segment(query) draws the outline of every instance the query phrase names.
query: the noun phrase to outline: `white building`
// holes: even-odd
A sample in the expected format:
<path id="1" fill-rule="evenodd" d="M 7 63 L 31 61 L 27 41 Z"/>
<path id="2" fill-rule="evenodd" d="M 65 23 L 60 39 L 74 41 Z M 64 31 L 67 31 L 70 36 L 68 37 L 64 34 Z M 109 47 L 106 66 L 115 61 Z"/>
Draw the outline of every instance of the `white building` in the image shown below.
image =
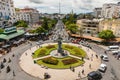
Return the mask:
<path id="1" fill-rule="evenodd" d="M 94 15 L 96 18 L 100 18 L 101 16 L 101 14 L 102 8 L 95 8 L 94 11 Z"/>
<path id="2" fill-rule="evenodd" d="M 119 18 L 120 17 L 119 12 L 120 14 L 120 4 L 118 3 L 119 4 L 114 4 L 110 3 L 112 4 L 104 4 L 102 8 L 101 16 L 104 18 Z"/>
<path id="3" fill-rule="evenodd" d="M 13 0 L 0 0 L 0 25 L 1 23 L 3 27 L 3 23 L 4 24 L 8 22 L 13 23 L 15 22 L 15 10 L 13 2 Z"/>
<path id="4" fill-rule="evenodd" d="M 39 22 L 39 12 L 35 9 L 26 7 L 26 8 L 18 10 L 17 12 L 16 10 L 16 16 L 17 20 L 23 20 L 31 24 L 33 24 Z"/>
<path id="5" fill-rule="evenodd" d="M 79 19 L 81 20 L 77 20 L 77 25 L 82 29 L 83 33 L 87 33 L 90 34 L 88 33 L 97 34 L 98 32 L 99 24 L 99 20 L 93 20 L 83 19 Z"/>

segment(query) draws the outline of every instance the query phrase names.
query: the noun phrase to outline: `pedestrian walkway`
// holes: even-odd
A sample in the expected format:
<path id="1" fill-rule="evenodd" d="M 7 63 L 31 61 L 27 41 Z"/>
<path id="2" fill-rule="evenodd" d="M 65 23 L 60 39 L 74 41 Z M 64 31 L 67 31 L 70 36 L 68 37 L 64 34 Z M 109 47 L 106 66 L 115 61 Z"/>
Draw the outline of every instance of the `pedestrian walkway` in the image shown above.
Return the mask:
<path id="1" fill-rule="evenodd" d="M 42 79 L 44 78 L 44 73 L 47 73 L 52 77 L 48 80 L 75 80 L 77 79 L 86 77 L 88 73 L 92 71 L 96 71 L 99 67 L 99 66 L 101 63 L 101 61 L 99 57 L 97 59 L 95 55 L 96 55 L 96 53 L 90 49 L 86 47 L 81 46 L 83 50 L 85 50 L 88 56 L 88 59 L 84 59 L 85 63 L 81 66 L 75 67 L 75 72 L 74 72 L 69 69 L 52 69 L 48 68 L 48 69 L 42 67 L 42 64 L 41 66 L 37 64 L 34 64 L 34 61 L 31 55 L 32 55 L 32 51 L 33 52 L 40 47 L 36 46 L 24 52 L 20 59 L 20 62 L 19 63 L 22 69 L 27 73 L 33 76 L 38 77 Z M 52 44 L 58 44 L 56 43 L 49 43 L 41 45 L 44 46 Z M 79 47 L 81 45 L 69 43 L 65 43 L 67 44 L 74 45 Z M 78 58 L 79 57 L 73 56 L 74 57 Z M 90 67 L 89 65 L 91 65 L 91 69 Z M 27 55 L 25 54 L 26 52 L 27 54 Z M 41 58 L 36 58 L 39 59 Z M 47 55 L 46 57 L 48 57 Z"/>
<path id="2" fill-rule="evenodd" d="M 49 56 L 39 57 L 41 58 L 36 58 L 33 60 L 37 60 L 49 57 L 51 57 L 51 55 L 47 55 Z"/>

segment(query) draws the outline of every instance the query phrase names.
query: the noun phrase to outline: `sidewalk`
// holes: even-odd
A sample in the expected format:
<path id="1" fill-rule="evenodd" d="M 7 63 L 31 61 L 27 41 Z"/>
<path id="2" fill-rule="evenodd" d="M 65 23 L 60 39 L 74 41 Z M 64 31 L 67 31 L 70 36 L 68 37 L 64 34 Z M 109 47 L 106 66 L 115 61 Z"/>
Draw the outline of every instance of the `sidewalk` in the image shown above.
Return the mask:
<path id="1" fill-rule="evenodd" d="M 101 63 L 101 61 L 99 57 L 97 59 L 95 55 L 97 54 L 91 50 L 87 48 L 82 46 L 82 49 L 86 51 L 89 58 L 89 60 L 85 59 L 84 58 L 85 62 L 83 65 L 84 66 L 79 66 L 75 68 L 75 72 L 73 72 L 69 69 L 47 69 L 43 68 L 39 65 L 38 64 L 34 64 L 34 62 L 31 55 L 32 55 L 32 52 L 36 50 L 38 48 L 37 46 L 32 48 L 31 47 L 31 51 L 30 49 L 23 53 L 23 54 L 20 59 L 20 62 L 19 63 L 22 69 L 29 74 L 33 76 L 38 77 L 43 79 L 44 77 L 44 73 L 48 72 L 46 73 L 50 74 L 51 78 L 48 80 L 75 80 L 79 78 L 78 76 L 79 72 L 81 77 L 82 78 L 86 77 L 88 73 L 92 71 L 96 71 L 99 67 L 99 66 Z M 69 44 L 77 46 L 78 46 L 80 45 L 69 43 L 67 44 Z M 51 44 L 52 43 L 47 44 L 43 44 L 42 46 L 45 46 Z M 84 70 L 84 74 L 82 74 L 82 70 Z M 57 43 L 53 43 L 52 44 L 56 44 Z M 25 54 L 26 52 L 27 54 L 27 55 Z M 91 64 L 91 69 L 90 67 Z"/>

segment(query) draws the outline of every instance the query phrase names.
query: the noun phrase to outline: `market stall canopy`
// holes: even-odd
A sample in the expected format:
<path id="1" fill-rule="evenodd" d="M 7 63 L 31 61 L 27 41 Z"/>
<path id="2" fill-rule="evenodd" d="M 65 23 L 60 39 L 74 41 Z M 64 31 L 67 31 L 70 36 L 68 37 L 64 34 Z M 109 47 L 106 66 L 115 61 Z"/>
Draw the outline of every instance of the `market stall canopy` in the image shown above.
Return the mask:
<path id="1" fill-rule="evenodd" d="M 6 35 L 7 34 L 0 34 L 0 39 L 5 40 L 9 40 L 16 37 L 24 34 L 25 32 L 22 30 L 17 30 L 17 32 Z"/>

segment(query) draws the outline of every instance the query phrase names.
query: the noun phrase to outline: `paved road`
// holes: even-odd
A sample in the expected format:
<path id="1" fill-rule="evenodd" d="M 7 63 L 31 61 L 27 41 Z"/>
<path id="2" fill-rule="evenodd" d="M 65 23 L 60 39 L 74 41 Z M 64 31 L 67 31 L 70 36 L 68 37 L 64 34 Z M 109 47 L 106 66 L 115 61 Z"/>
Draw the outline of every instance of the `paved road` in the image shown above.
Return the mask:
<path id="1" fill-rule="evenodd" d="M 117 60 L 114 56 L 109 53 L 107 53 L 109 60 L 109 62 L 102 61 L 102 63 L 108 64 L 107 65 L 107 70 L 104 74 L 103 72 L 103 79 L 101 80 L 120 80 L 120 70 L 119 72 L 120 68 L 120 60 Z M 106 47 L 104 48 L 100 46 L 102 45 L 97 45 L 93 43 L 90 43 L 90 45 L 91 45 L 93 50 L 96 52 L 97 52 L 98 55 L 103 54 L 104 54 L 105 49 L 106 51 Z"/>
<path id="2" fill-rule="evenodd" d="M 52 40 L 58 41 L 57 40 L 59 35 L 62 37 L 64 42 L 67 42 L 68 40 L 68 36 L 69 36 L 64 28 L 64 25 L 62 21 L 60 20 L 58 20 L 58 23 L 57 23 L 53 32 L 53 35 L 51 36 Z"/>
<path id="3" fill-rule="evenodd" d="M 23 44 L 18 47 L 12 49 L 12 51 L 8 54 L 7 54 L 0 58 L 0 62 L 2 62 L 4 57 L 5 58 L 7 59 L 7 62 L 10 57 L 11 61 L 9 64 L 8 62 L 4 63 L 5 67 L 2 69 L 1 70 L 0 76 L 0 80 L 41 80 L 38 78 L 36 78 L 29 75 L 23 71 L 22 70 L 19 65 L 19 58 L 23 52 L 31 47 L 35 45 L 35 44 L 34 42 L 32 46 L 30 44 L 24 43 L 26 44 Z M 9 65 L 11 69 L 12 70 L 8 73 L 6 73 L 6 67 Z M 13 75 L 13 70 L 15 74 L 15 76 L 13 76 Z M 12 57 L 13 54 L 15 54 L 15 57 Z"/>

